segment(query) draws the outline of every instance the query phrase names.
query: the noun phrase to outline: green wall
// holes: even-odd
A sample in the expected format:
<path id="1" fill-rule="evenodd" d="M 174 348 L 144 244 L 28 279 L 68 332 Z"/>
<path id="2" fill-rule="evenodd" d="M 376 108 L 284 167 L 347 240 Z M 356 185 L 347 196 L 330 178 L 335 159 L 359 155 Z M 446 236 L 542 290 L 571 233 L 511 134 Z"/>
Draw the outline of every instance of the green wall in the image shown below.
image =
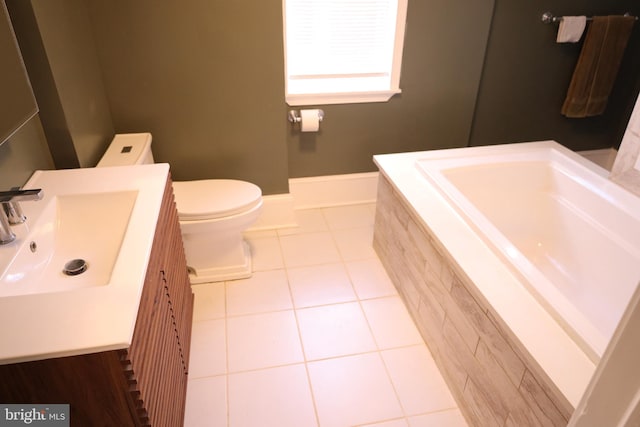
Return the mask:
<path id="1" fill-rule="evenodd" d="M 551 11 L 558 15 L 599 15 L 631 13 L 640 14 L 640 3 L 636 0 L 545 0 L 533 2 L 521 0 L 497 0 L 470 141 L 470 145 L 482 145 L 536 140 L 553 139 L 576 151 L 619 146 L 640 87 L 640 24 L 636 24 L 630 40 L 612 93 L 605 114 L 593 118 L 571 119 L 562 116 L 560 112 L 582 44 L 559 44 L 555 42 L 559 24 L 545 24 L 541 22 L 542 12 Z"/>
<path id="2" fill-rule="evenodd" d="M 325 106 L 326 118 L 319 133 L 302 135 L 286 121 L 287 106 L 284 102 L 284 93 L 281 0 L 157 2 L 153 0 L 115 1 L 87 0 L 115 127 L 118 132 L 149 131 L 153 132 L 156 161 L 170 161 L 175 179 L 183 180 L 216 177 L 238 178 L 256 182 L 266 194 L 287 192 L 289 177 L 374 171 L 372 155 L 378 153 L 467 145 L 494 1 L 485 0 L 468 4 L 460 1 L 436 0 L 429 2 L 410 1 L 402 79 L 403 93 L 386 103 Z"/>
<path id="3" fill-rule="evenodd" d="M 174 179 L 235 178 L 256 182 L 266 194 L 286 193 L 290 177 L 373 171 L 372 154 L 553 138 L 576 150 L 618 146 L 640 84 L 638 31 L 636 27 L 607 114 L 601 118 L 568 121 L 558 113 L 580 45 L 560 46 L 554 42 L 556 27 L 540 23 L 540 15 L 547 9 L 559 14 L 638 12 L 630 0 L 570 0 L 531 2 L 519 0 L 485 0 L 470 2 L 459 0 L 410 0 L 401 81 L 402 94 L 385 103 L 321 106 L 327 115 L 318 134 L 301 134 L 285 120 L 288 108 L 284 100 L 281 0 L 189 0 L 182 2 L 112 0 L 8 0 L 10 11 L 23 10 L 21 24 L 25 29 L 19 39 L 41 111 L 40 118 L 56 167 L 93 166 L 115 132 L 152 131 L 156 161 L 171 163 Z M 16 155 L 5 151 L 0 160 L 9 166 Z"/>
<path id="4" fill-rule="evenodd" d="M 148 131 L 153 133 L 153 149 L 156 161 L 170 163 L 174 180 L 187 180 L 213 178 L 231 178 L 247 180 L 258 184 L 266 194 L 288 192 L 287 154 L 285 141 L 286 113 L 284 93 L 281 0 L 239 1 L 216 0 L 173 2 L 150 0 L 119 0 L 113 1 L 87 0 L 115 128 L 118 133 Z"/>

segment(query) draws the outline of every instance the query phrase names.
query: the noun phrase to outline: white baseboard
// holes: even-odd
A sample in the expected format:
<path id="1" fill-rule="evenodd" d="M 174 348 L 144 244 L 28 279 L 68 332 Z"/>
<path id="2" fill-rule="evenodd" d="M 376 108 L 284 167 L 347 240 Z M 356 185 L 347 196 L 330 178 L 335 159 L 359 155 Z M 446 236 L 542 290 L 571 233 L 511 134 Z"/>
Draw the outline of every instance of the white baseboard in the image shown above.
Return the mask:
<path id="1" fill-rule="evenodd" d="M 288 193 L 284 194 L 270 195 L 263 196 L 263 206 L 261 215 L 256 222 L 252 225 L 248 231 L 253 231 L 278 228 L 293 227 L 298 225 L 295 217 L 293 196 Z"/>
<path id="2" fill-rule="evenodd" d="M 289 179 L 290 192 L 293 196 L 295 209 L 303 209 L 376 202 L 378 171 L 368 173 L 361 173 L 311 177 Z"/>
<path id="3" fill-rule="evenodd" d="M 257 231 L 277 228 L 294 227 L 298 225 L 295 214 L 295 209 L 306 209 L 376 202 L 378 171 L 370 173 L 362 173 L 338 175 L 312 177 L 289 179 L 289 185 L 290 193 L 263 196 L 263 208 L 261 216 L 248 231 Z"/>

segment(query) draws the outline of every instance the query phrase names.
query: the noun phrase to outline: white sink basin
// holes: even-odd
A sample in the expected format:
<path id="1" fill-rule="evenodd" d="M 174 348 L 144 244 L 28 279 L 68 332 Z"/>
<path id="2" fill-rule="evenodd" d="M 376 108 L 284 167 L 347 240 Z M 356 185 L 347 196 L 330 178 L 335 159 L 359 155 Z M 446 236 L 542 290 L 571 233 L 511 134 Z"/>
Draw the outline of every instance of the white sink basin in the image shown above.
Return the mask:
<path id="1" fill-rule="evenodd" d="M 138 192 L 132 190 L 115 192 L 66 194 L 56 195 L 49 199 L 37 220 L 33 224 L 27 223 L 28 230 L 20 240 L 19 247 L 14 256 L 4 267 L 4 271 L 0 277 L 0 296 L 55 292 L 108 284 L 124 237 Z"/>
<path id="2" fill-rule="evenodd" d="M 153 199 L 157 199 L 158 182 L 149 178 L 152 167 L 139 167 L 98 168 L 49 171 L 37 171 L 23 187 L 27 189 L 41 188 L 45 194 L 42 200 L 21 202 L 21 206 L 27 217 L 26 223 L 11 227 L 17 238 L 11 244 L 0 245 L 0 298 L 5 297 L 73 291 L 104 286 L 123 281 L 138 280 L 139 265 L 126 266 L 128 261 L 136 258 L 135 253 L 148 244 L 151 228 L 142 225 L 151 219 L 156 220 L 149 208 L 155 208 L 149 202 L 150 191 Z"/>
<path id="3" fill-rule="evenodd" d="M 0 364 L 67 356 L 125 348 L 130 345 L 146 275 L 158 217 L 169 174 L 168 164 L 43 171 L 36 171 L 23 188 L 28 189 L 42 188 L 44 195 L 42 200 L 21 202 L 22 209 L 27 218 L 26 223 L 10 227 L 17 237 L 13 242 L 0 246 L 0 323 L 11 327 L 0 328 L 0 349 Z M 67 262 L 82 258 L 88 267 L 81 274 L 69 275 L 62 272 Z"/>

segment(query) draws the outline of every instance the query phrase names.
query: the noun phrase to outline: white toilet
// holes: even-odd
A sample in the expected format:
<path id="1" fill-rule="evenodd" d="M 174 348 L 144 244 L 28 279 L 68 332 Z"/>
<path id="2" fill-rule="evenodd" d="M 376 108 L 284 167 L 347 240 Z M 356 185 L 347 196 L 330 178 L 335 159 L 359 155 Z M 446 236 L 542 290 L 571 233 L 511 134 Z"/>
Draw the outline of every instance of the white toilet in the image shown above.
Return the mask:
<path id="1" fill-rule="evenodd" d="M 220 179 L 174 182 L 173 187 L 191 282 L 193 284 L 245 278 L 250 277 L 252 273 L 251 255 L 248 244 L 243 239 L 242 232 L 255 222 L 262 209 L 262 192 L 258 186 L 244 181 Z M 97 167 L 103 167 L 154 163 L 151 147 L 152 135 L 148 133 L 116 134 Z"/>

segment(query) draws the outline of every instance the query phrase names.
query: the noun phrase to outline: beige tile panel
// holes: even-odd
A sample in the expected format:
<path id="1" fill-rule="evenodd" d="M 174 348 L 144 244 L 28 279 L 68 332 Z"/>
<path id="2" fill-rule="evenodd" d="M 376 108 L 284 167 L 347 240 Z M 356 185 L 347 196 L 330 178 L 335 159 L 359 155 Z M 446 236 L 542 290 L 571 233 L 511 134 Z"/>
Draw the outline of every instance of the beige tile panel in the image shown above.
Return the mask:
<path id="1" fill-rule="evenodd" d="M 501 319 L 496 319 L 483 296 L 437 240 L 385 179 L 380 179 L 374 238 L 374 246 L 444 375 L 465 416 L 472 425 L 554 425 L 565 425 L 573 409 Z"/>
<path id="2" fill-rule="evenodd" d="M 445 319 L 445 312 L 438 304 L 430 304 L 428 299 L 421 297 L 417 313 L 419 318 L 425 329 L 429 330 L 429 335 L 439 341 L 441 341 L 442 329 Z"/>
<path id="3" fill-rule="evenodd" d="M 453 286 L 451 294 L 454 300 L 475 327 L 493 355 L 500 363 L 514 386 L 519 386 L 525 369 L 524 364 L 487 316 L 486 312 L 477 302 L 468 291 L 466 287 L 456 280 Z"/>
<path id="4" fill-rule="evenodd" d="M 441 272 L 441 276 L 440 276 L 442 284 L 443 284 L 450 292 L 453 285 L 454 277 L 455 279 L 455 274 L 453 270 L 448 264 L 444 264 Z"/>
<path id="5" fill-rule="evenodd" d="M 472 420 L 471 425 L 485 427 L 502 427 L 504 423 L 502 420 L 497 419 L 490 409 L 490 406 L 486 403 L 485 396 L 470 378 L 464 393 L 464 398 L 468 409 L 465 415 Z"/>
<path id="6" fill-rule="evenodd" d="M 401 200 L 400 196 L 396 194 L 395 190 L 391 186 L 386 179 L 379 180 L 378 196 L 382 203 L 389 202 L 389 211 L 402 227 L 406 229 L 408 218 L 408 214 L 405 208 L 396 201 Z"/>
<path id="7" fill-rule="evenodd" d="M 433 294 L 437 299 L 438 303 L 444 307 L 448 306 L 448 301 L 446 300 L 450 298 L 449 292 L 445 286 L 441 281 L 439 271 L 434 270 L 431 266 L 427 266 L 426 270 L 425 268 L 424 281 L 425 285 L 429 287 Z"/>
<path id="8" fill-rule="evenodd" d="M 445 296 L 445 309 L 448 320 L 453 324 L 465 343 L 468 349 L 472 354 L 475 352 L 480 336 L 478 333 L 476 328 L 471 320 L 461 308 L 456 303 L 456 302 L 448 292 Z"/>
<path id="9" fill-rule="evenodd" d="M 409 266 L 402 265 L 404 268 L 403 272 L 404 274 L 402 282 L 401 282 L 408 300 L 412 301 L 413 308 L 418 309 L 422 296 L 421 290 L 424 286 L 421 280 L 414 270 Z M 434 307 L 432 308 L 438 312 L 442 312 L 441 321 L 444 317 L 444 311 L 439 307 Z"/>
<path id="10" fill-rule="evenodd" d="M 570 417 L 569 414 L 563 415 L 542 388 L 538 382 L 529 371 L 526 371 L 520 386 L 520 391 L 523 397 L 528 401 L 530 406 L 540 421 L 543 426 L 566 426 Z"/>
<path id="11" fill-rule="evenodd" d="M 421 300 L 418 309 L 414 312 L 410 312 L 422 336 L 434 357 L 437 360 L 442 353 L 443 347 L 442 325 L 444 321 L 444 313 L 442 313 L 442 319 L 437 323 L 433 319 L 435 314 L 430 312 Z M 442 366 L 442 362 L 437 365 Z"/>
<path id="12" fill-rule="evenodd" d="M 514 386 L 500 364 L 492 355 L 486 344 L 481 340 L 479 344 L 475 355 L 480 364 L 486 372 L 488 382 L 482 383 L 482 388 L 492 397 L 487 400 L 489 404 L 496 405 L 492 407 L 496 413 L 500 413 L 505 419 L 510 415 L 517 425 L 524 426 L 535 427 L 541 425 L 533 411 L 528 405 L 527 401 L 520 395 L 516 386 Z"/>
<path id="13" fill-rule="evenodd" d="M 498 330 L 502 336 L 506 338 L 517 355 L 525 364 L 527 369 L 536 379 L 541 388 L 547 396 L 568 420 L 575 409 L 573 407 L 550 379 L 544 371 L 535 360 L 528 352 L 521 343 L 504 322 L 501 318 L 494 314 L 493 310 L 488 310 L 487 315 L 491 322 Z"/>
<path id="14" fill-rule="evenodd" d="M 422 253 L 422 259 L 426 261 L 430 269 L 436 272 L 439 278 L 442 267 L 443 263 L 442 256 L 424 232 L 416 224 L 416 222 L 413 218 L 408 221 L 409 242 L 406 244 L 412 244 Z"/>
<path id="15" fill-rule="evenodd" d="M 468 348 L 457 330 L 448 317 L 445 320 L 442 331 L 444 337 L 443 342 L 443 354 L 446 356 L 444 368 L 452 375 L 449 376 L 455 380 L 455 386 L 459 389 L 464 390 L 467 382 L 467 378 L 472 376 L 476 378 L 483 377 L 481 368 L 472 353 Z"/>

